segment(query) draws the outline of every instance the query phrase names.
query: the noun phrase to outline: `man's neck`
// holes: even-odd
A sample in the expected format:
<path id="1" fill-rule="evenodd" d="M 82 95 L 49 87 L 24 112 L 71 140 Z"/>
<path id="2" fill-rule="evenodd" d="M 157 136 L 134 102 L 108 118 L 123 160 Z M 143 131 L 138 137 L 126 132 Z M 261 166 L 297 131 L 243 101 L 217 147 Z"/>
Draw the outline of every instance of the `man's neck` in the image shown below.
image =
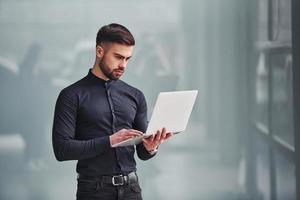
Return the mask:
<path id="1" fill-rule="evenodd" d="M 94 75 L 101 79 L 106 81 L 110 79 L 109 78 L 105 76 L 98 66 L 95 64 L 92 69 L 93 70 L 91 70 Z"/>

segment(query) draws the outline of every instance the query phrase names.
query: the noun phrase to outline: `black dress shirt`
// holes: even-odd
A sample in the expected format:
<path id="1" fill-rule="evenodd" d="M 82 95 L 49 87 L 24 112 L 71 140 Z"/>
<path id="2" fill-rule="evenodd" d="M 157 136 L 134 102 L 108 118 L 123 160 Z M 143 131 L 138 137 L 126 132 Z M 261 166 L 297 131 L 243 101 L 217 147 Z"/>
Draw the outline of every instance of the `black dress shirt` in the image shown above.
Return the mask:
<path id="1" fill-rule="evenodd" d="M 134 157 L 135 150 L 134 146 L 122 147 L 114 148 L 110 147 L 109 136 L 121 129 L 134 129 L 145 132 L 147 127 L 147 107 L 145 98 L 142 92 L 120 80 L 112 80 L 104 81 L 93 74 L 90 70 L 87 76 L 62 90 L 58 97 L 55 108 L 52 137 L 54 152 L 58 161 L 71 160 L 78 160 L 77 167 L 77 173 L 92 176 L 110 175 L 129 172 L 136 171 L 136 163 Z M 137 154 L 140 159 L 145 160 L 153 157 L 145 148 L 143 144 L 139 144 L 135 146 Z"/>

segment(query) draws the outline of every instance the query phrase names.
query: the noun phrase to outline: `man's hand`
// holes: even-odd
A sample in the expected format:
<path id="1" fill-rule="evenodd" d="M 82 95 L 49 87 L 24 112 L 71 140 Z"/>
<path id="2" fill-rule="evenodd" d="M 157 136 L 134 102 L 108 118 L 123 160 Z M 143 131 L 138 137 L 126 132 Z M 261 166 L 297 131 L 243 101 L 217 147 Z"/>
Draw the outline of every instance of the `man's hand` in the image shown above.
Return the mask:
<path id="1" fill-rule="evenodd" d="M 169 132 L 164 128 L 161 130 L 157 130 L 157 132 L 155 134 L 151 135 L 151 137 L 143 139 L 143 144 L 148 152 L 153 151 L 157 149 L 159 145 L 169 138 L 174 134 L 170 132 Z"/>
<path id="2" fill-rule="evenodd" d="M 111 146 L 118 143 L 128 139 L 131 138 L 138 136 L 139 136 L 144 133 L 137 130 L 131 129 L 122 129 L 112 135 L 109 136 L 110 142 L 110 144 Z"/>

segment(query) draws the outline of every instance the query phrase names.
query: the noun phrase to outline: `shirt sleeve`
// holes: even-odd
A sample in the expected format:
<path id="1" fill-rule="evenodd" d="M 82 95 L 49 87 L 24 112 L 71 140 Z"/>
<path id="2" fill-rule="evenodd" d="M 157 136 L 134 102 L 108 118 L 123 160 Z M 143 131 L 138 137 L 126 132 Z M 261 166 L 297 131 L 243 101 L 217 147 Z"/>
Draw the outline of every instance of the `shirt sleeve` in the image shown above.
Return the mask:
<path id="1" fill-rule="evenodd" d="M 58 161 L 71 160 L 77 160 L 90 158 L 95 156 L 109 149 L 110 147 L 109 136 L 100 137 L 89 140 L 75 140 L 76 124 L 77 113 L 79 102 L 78 104 L 78 99 L 75 94 L 68 91 L 63 90 L 59 95 L 55 106 L 55 110 L 54 117 L 52 133 L 52 140 L 53 148 L 55 156 Z"/>
<path id="2" fill-rule="evenodd" d="M 147 105 L 145 97 L 141 91 L 139 94 L 139 103 L 136 116 L 135 117 L 133 128 L 140 131 L 145 132 L 146 132 L 148 124 L 147 119 Z M 142 142 L 141 144 L 136 145 L 137 154 L 140 159 L 143 160 L 147 160 L 153 157 L 156 154 L 151 154 L 151 153 L 147 151 Z"/>

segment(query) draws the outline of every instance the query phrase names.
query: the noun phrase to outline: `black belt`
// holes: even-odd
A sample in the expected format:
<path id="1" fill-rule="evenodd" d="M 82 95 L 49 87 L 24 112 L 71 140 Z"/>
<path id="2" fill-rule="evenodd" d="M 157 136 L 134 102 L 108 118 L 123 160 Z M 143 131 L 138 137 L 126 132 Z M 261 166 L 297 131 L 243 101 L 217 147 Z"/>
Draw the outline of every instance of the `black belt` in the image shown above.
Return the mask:
<path id="1" fill-rule="evenodd" d="M 109 176 L 104 176 L 96 177 L 88 176 L 80 174 L 78 174 L 78 179 L 88 179 L 93 180 L 97 179 L 98 180 L 103 184 L 109 184 L 115 186 L 127 185 L 138 182 L 138 178 L 135 171 L 125 175 L 122 174 Z"/>

